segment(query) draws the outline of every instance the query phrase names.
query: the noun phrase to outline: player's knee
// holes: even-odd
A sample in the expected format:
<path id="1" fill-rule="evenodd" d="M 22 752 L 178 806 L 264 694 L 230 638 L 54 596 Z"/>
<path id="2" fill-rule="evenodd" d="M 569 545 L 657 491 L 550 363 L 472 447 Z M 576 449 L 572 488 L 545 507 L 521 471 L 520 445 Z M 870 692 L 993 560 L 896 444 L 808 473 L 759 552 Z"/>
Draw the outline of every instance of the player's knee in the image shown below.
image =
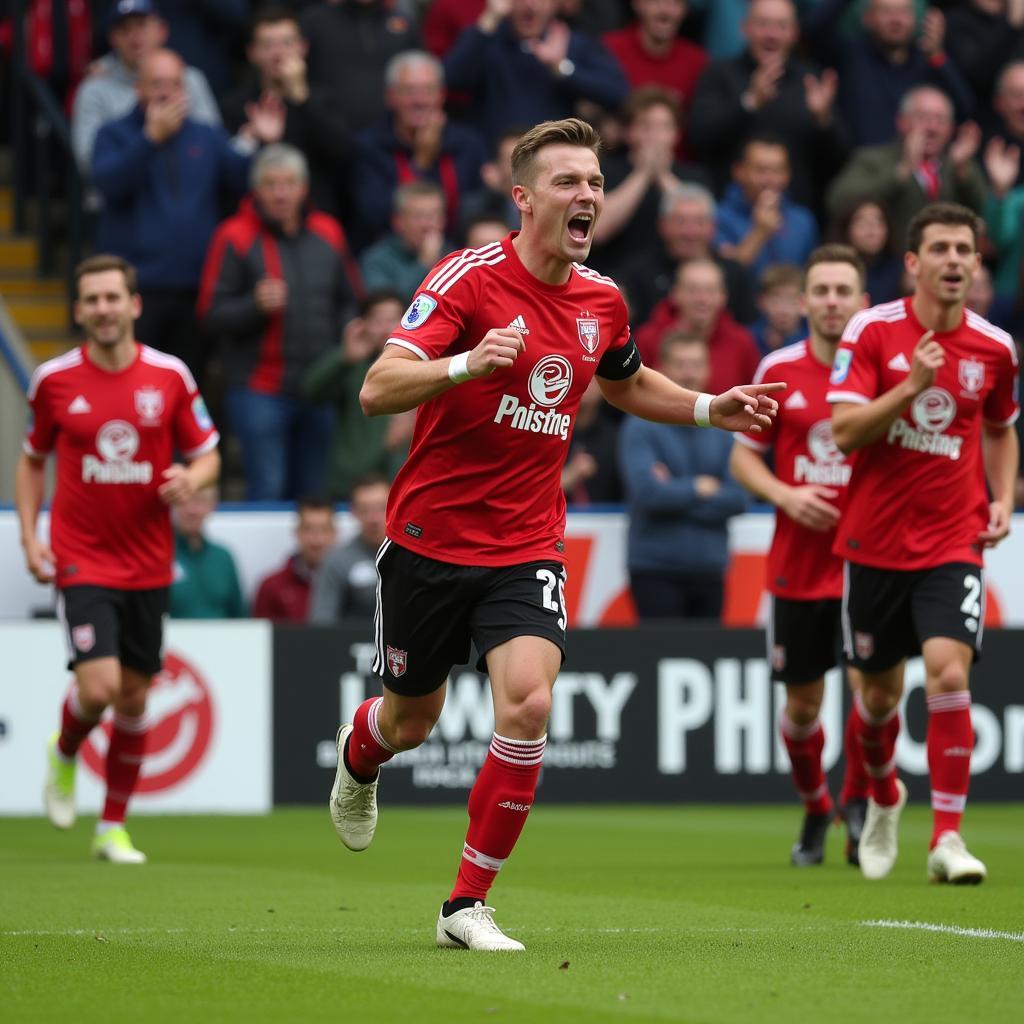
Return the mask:
<path id="1" fill-rule="evenodd" d="M 521 700 L 509 708 L 505 717 L 506 723 L 503 727 L 507 729 L 514 728 L 518 735 L 533 737 L 540 736 L 544 733 L 551 709 L 551 696 L 549 687 L 545 684 L 534 688 Z"/>
<path id="2" fill-rule="evenodd" d="M 119 692 L 119 680 L 116 673 L 81 673 L 78 683 L 79 700 L 84 711 L 88 713 L 99 712 L 115 702 Z"/>
<path id="3" fill-rule="evenodd" d="M 420 746 L 428 737 L 435 723 L 434 719 L 419 717 L 410 717 L 400 719 L 394 723 L 389 739 L 398 750 L 408 750 Z"/>
<path id="4" fill-rule="evenodd" d="M 949 693 L 962 691 L 968 689 L 968 676 L 966 668 L 958 661 L 949 661 L 929 680 L 928 693 Z"/>
<path id="5" fill-rule="evenodd" d="M 791 694 L 787 697 L 786 714 L 790 721 L 797 725 L 808 725 L 817 718 L 820 710 L 820 700 L 816 700 L 809 695 L 801 695 Z"/>
<path id="6" fill-rule="evenodd" d="M 900 696 L 898 692 L 892 691 L 885 687 L 875 686 L 865 683 L 862 689 L 862 698 L 864 705 L 869 713 L 874 716 L 883 716 L 889 713 L 899 702 Z"/>

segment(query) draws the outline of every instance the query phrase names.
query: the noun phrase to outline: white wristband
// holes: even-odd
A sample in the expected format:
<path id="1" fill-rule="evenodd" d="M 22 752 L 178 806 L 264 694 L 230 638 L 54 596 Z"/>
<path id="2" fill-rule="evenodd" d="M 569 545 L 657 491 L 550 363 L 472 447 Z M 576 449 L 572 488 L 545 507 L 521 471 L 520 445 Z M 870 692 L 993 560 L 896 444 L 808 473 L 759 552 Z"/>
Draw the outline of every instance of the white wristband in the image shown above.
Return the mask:
<path id="1" fill-rule="evenodd" d="M 462 352 L 451 358 L 448 368 L 448 378 L 455 383 L 461 383 L 472 378 L 472 374 L 468 371 L 468 364 L 469 352 Z"/>
<path id="2" fill-rule="evenodd" d="M 699 427 L 711 427 L 710 410 L 711 404 L 715 396 L 708 393 L 700 393 L 695 402 L 693 410 L 694 424 Z"/>

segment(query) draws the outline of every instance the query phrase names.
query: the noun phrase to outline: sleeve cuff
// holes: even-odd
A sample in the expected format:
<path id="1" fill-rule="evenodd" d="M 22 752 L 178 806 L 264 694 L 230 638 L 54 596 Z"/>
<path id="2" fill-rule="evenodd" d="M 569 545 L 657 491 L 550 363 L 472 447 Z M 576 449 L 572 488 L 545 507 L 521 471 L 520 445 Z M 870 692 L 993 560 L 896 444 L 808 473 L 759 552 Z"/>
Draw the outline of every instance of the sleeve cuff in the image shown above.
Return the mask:
<path id="1" fill-rule="evenodd" d="M 389 338 L 385 344 L 398 346 L 416 354 L 422 360 L 427 361 L 431 358 L 425 352 L 414 344 L 404 339 L 394 338 Z"/>
<path id="2" fill-rule="evenodd" d="M 858 404 L 869 404 L 871 399 L 864 395 L 856 392 L 844 391 L 829 391 L 826 396 L 826 400 L 829 404 L 844 403 L 848 402 Z"/>
<path id="3" fill-rule="evenodd" d="M 1020 415 L 1020 410 L 1018 407 L 1008 419 L 1000 421 L 985 419 L 986 425 L 1000 428 L 1009 427 L 1015 424 Z"/>
<path id="4" fill-rule="evenodd" d="M 760 453 L 767 453 L 770 449 L 772 445 L 757 441 L 745 434 L 739 433 L 734 435 L 734 440 L 738 443 L 744 446 Z"/>
<path id="5" fill-rule="evenodd" d="M 194 459 L 215 449 L 219 443 L 220 437 L 218 432 L 214 431 L 205 441 L 195 448 L 182 452 L 183 457 L 190 460 Z"/>

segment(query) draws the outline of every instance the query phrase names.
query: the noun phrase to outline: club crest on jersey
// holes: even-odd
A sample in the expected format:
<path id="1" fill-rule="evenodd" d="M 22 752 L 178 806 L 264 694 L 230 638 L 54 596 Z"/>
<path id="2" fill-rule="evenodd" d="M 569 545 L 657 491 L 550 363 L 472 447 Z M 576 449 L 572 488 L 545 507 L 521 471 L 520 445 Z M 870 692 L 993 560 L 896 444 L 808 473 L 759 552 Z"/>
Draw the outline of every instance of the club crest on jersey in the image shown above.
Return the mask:
<path id="1" fill-rule="evenodd" d="M 388 645 L 386 651 L 386 657 L 388 668 L 392 676 L 397 678 L 405 674 L 407 667 L 407 651 L 395 648 Z"/>
<path id="2" fill-rule="evenodd" d="M 93 624 L 83 624 L 72 628 L 72 641 L 75 649 L 82 653 L 87 653 L 95 646 L 95 632 Z"/>
<path id="3" fill-rule="evenodd" d="M 959 360 L 958 380 L 965 396 L 977 397 L 984 385 L 985 375 L 985 365 L 980 361 L 973 358 Z"/>
<path id="4" fill-rule="evenodd" d="M 164 408 L 164 400 L 162 392 L 158 389 L 153 387 L 147 387 L 135 391 L 134 396 L 135 409 L 143 423 L 157 423 Z"/>
<path id="5" fill-rule="evenodd" d="M 857 631 L 854 634 L 854 647 L 857 657 L 863 660 L 869 659 L 874 652 L 874 639 L 872 634 Z"/>
<path id="6" fill-rule="evenodd" d="M 578 333 L 579 341 L 587 352 L 592 355 L 597 349 L 600 343 L 599 332 L 599 323 L 598 318 L 580 317 L 576 320 L 578 328 Z"/>
<path id="7" fill-rule="evenodd" d="M 840 349 L 836 354 L 830 377 L 830 384 L 835 385 L 842 384 L 847 379 L 852 361 L 853 351 L 849 349 Z"/>
<path id="8" fill-rule="evenodd" d="M 437 307 L 437 301 L 428 295 L 421 293 L 415 297 L 401 320 L 401 327 L 407 330 L 415 330 L 423 324 Z"/>

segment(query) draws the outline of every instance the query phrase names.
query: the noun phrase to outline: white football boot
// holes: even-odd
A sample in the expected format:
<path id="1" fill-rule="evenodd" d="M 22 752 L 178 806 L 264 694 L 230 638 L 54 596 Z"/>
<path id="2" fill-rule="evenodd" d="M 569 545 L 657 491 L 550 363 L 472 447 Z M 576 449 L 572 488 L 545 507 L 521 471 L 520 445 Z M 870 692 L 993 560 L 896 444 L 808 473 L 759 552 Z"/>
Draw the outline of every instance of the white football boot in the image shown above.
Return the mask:
<path id="1" fill-rule="evenodd" d="M 346 768 L 343 752 L 345 743 L 353 730 L 352 724 L 344 724 L 338 731 L 336 744 L 338 753 L 337 770 L 329 804 L 332 823 L 342 843 L 351 851 L 361 851 L 366 849 L 373 840 L 378 814 L 376 799 L 378 780 L 366 784 L 359 783 Z"/>
<path id="2" fill-rule="evenodd" d="M 76 811 L 74 795 L 76 768 L 76 761 L 63 758 L 57 748 L 58 733 L 54 733 L 47 742 L 47 767 L 43 794 L 44 804 L 48 819 L 54 827 L 64 830 L 72 828 L 76 820 Z"/>
<path id="3" fill-rule="evenodd" d="M 980 884 L 987 876 L 987 870 L 985 865 L 968 851 L 961 836 L 955 831 L 945 831 L 940 836 L 935 847 L 929 853 L 927 863 L 929 880 L 933 882 L 959 884 Z"/>
<path id="4" fill-rule="evenodd" d="M 446 917 L 443 912 L 443 906 L 438 918 L 436 932 L 437 946 L 441 948 L 454 948 L 484 951 L 525 951 L 524 945 L 504 934 L 493 919 L 494 909 L 477 900 L 474 906 L 457 911 Z"/>
<path id="5" fill-rule="evenodd" d="M 134 865 L 146 863 L 147 857 L 143 852 L 135 848 L 126 829 L 122 825 L 107 830 L 95 836 L 92 845 L 92 851 L 95 858 L 117 864 Z"/>
<path id="6" fill-rule="evenodd" d="M 897 780 L 896 785 L 899 792 L 899 798 L 896 804 L 889 807 L 881 807 L 873 798 L 869 798 L 864 826 L 859 845 L 860 868 L 865 878 L 875 880 L 885 878 L 895 865 L 898 849 L 898 825 L 901 813 L 907 801 L 907 790 L 902 781 Z"/>

